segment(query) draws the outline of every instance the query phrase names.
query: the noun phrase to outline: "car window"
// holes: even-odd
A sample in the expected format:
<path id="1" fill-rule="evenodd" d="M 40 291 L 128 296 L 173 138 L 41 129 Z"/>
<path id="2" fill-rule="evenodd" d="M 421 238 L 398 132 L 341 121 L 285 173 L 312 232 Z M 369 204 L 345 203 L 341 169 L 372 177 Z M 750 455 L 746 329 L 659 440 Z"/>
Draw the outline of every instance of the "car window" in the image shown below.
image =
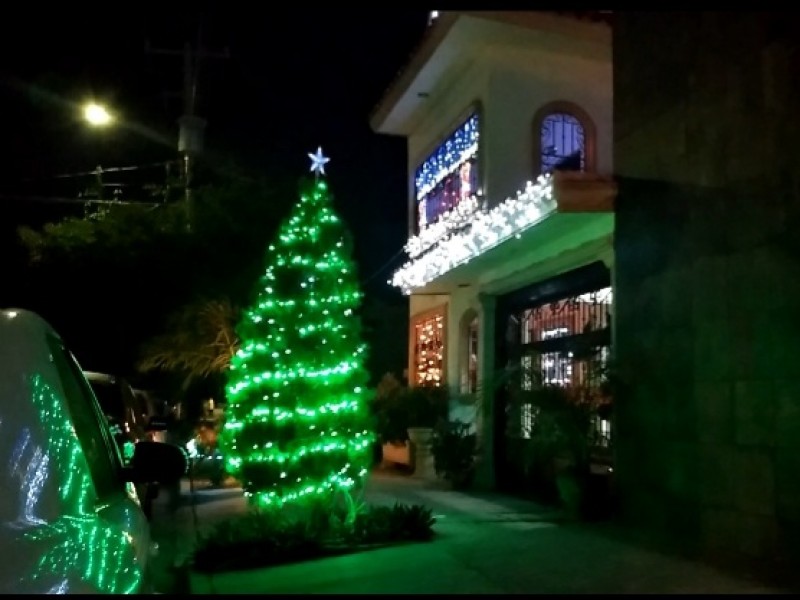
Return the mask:
<path id="1" fill-rule="evenodd" d="M 129 422 L 130 427 L 137 428 L 141 428 L 143 424 L 143 416 L 139 409 L 139 402 L 132 387 L 124 380 L 122 380 L 120 386 L 122 399 L 125 406 L 126 416 L 130 423 Z"/>
<path id="2" fill-rule="evenodd" d="M 59 373 L 75 430 L 84 452 L 99 499 L 103 499 L 124 489 L 120 469 L 122 462 L 115 444 L 111 441 L 105 418 L 100 412 L 93 394 L 80 368 L 72 355 L 58 339 L 50 339 L 50 345 L 54 363 Z"/>
<path id="3" fill-rule="evenodd" d="M 133 392 L 136 404 L 136 408 L 142 416 L 146 418 L 150 415 L 150 408 L 147 395 L 145 392 L 134 390 Z"/>
<path id="4" fill-rule="evenodd" d="M 108 417 L 111 422 L 121 423 L 125 420 L 124 407 L 119 391 L 115 383 L 104 381 L 94 381 L 90 380 L 89 383 L 104 414 Z"/>

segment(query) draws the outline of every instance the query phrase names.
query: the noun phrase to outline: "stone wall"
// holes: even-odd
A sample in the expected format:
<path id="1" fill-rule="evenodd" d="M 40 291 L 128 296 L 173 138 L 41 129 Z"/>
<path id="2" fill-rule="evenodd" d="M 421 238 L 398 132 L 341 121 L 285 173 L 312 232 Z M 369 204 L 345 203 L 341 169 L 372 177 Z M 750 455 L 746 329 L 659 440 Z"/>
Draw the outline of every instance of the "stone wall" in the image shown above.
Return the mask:
<path id="1" fill-rule="evenodd" d="M 800 20 L 787 13 L 617 13 L 614 34 L 615 167 L 619 177 L 615 238 L 615 349 L 621 380 L 616 402 L 617 473 L 624 515 L 636 523 L 698 545 L 705 551 L 755 556 L 795 553 L 800 545 L 800 149 Z"/>

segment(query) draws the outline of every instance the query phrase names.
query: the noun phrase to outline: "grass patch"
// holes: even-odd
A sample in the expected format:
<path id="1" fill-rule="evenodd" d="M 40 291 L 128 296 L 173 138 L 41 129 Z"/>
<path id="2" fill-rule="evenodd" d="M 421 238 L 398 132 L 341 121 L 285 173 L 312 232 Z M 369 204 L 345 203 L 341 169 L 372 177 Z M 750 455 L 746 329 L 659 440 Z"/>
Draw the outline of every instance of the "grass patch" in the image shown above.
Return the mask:
<path id="1" fill-rule="evenodd" d="M 192 565 L 195 570 L 203 572 L 215 572 L 256 568 L 310 560 L 402 543 L 428 541 L 433 537 L 435 520 L 430 509 L 420 505 L 397 504 L 393 506 L 350 506 L 342 512 L 323 505 L 313 507 L 304 518 L 289 518 L 276 511 L 257 511 L 219 523 L 199 539 L 192 558 Z"/>

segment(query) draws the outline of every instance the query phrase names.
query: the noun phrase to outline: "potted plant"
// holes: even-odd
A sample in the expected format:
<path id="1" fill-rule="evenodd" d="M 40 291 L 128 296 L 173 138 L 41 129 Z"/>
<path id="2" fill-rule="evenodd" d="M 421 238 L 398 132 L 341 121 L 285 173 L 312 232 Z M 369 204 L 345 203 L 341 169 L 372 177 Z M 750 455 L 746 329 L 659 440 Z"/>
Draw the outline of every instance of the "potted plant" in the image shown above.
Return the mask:
<path id="1" fill-rule="evenodd" d="M 447 388 L 431 386 L 405 387 L 391 375 L 387 374 L 380 383 L 372 406 L 376 428 L 382 447 L 382 457 L 384 462 L 411 465 L 415 470 L 415 475 L 422 477 L 435 477 L 433 459 L 430 453 L 430 441 L 433 429 L 439 420 L 447 417 L 448 411 L 449 394 Z"/>
<path id="2" fill-rule="evenodd" d="M 403 405 L 403 394 L 405 389 L 398 379 L 391 373 L 386 373 L 378 385 L 372 407 L 378 441 L 381 449 L 381 460 L 383 464 L 396 464 L 410 466 L 411 462 L 408 439 L 408 412 Z"/>
<path id="3" fill-rule="evenodd" d="M 425 478 L 435 478 L 435 472 L 433 456 L 431 452 L 431 440 L 434 428 L 440 419 L 446 419 L 449 411 L 449 392 L 446 387 L 430 386 L 415 386 L 405 388 L 400 401 L 407 414 L 408 424 L 407 432 L 411 445 L 411 453 L 415 476 Z"/>
<path id="4" fill-rule="evenodd" d="M 517 391 L 513 398 L 516 411 L 524 409 L 531 415 L 529 427 L 522 440 L 523 444 L 519 450 L 528 469 L 536 468 L 542 483 L 550 482 L 558 492 L 558 496 L 567 514 L 574 517 L 579 515 L 583 502 L 585 488 L 590 470 L 591 443 L 590 432 L 592 407 L 575 396 L 574 390 L 560 386 L 539 383 L 528 390 Z"/>
<path id="5" fill-rule="evenodd" d="M 585 502 L 587 488 L 591 471 L 591 440 L 590 435 L 592 408 L 586 403 L 570 401 L 567 397 L 565 402 L 556 411 L 551 421 L 552 434 L 555 438 L 555 480 L 559 495 L 565 510 L 569 516 L 576 518 L 582 514 Z"/>
<path id="6" fill-rule="evenodd" d="M 466 489 L 471 485 L 474 478 L 477 454 L 477 436 L 471 424 L 456 420 L 452 421 L 441 419 L 435 428 L 431 440 L 431 450 L 433 455 L 435 472 L 451 484 L 454 489 Z"/>

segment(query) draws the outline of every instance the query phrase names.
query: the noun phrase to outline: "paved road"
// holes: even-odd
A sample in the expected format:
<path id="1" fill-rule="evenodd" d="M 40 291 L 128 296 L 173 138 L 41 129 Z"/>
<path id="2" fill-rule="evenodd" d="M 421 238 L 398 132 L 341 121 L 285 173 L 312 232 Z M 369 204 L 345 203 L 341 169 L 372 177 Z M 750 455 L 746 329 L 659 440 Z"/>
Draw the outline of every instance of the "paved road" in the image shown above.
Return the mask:
<path id="1" fill-rule="evenodd" d="M 210 575 L 192 574 L 187 583 L 193 593 L 639 593 L 779 593 L 783 591 L 715 570 L 711 567 L 651 551 L 623 539 L 612 525 L 594 526 L 554 522 L 555 514 L 531 503 L 494 494 L 463 494 L 436 488 L 410 479 L 377 474 L 371 478 L 365 497 L 370 503 L 392 504 L 397 501 L 424 504 L 432 508 L 437 517 L 437 538 L 429 543 L 394 547 L 335 558 L 264 569 Z M 195 493 L 199 530 L 247 509 L 238 490 L 215 490 Z M 194 530 L 191 507 L 183 506 L 168 520 L 169 530 L 162 529 L 159 536 L 172 539 L 168 554 L 188 554 Z M 162 587 L 165 592 L 187 591 L 173 582 Z"/>

